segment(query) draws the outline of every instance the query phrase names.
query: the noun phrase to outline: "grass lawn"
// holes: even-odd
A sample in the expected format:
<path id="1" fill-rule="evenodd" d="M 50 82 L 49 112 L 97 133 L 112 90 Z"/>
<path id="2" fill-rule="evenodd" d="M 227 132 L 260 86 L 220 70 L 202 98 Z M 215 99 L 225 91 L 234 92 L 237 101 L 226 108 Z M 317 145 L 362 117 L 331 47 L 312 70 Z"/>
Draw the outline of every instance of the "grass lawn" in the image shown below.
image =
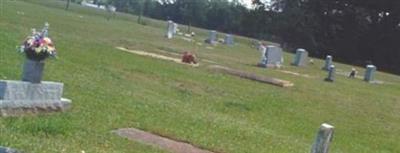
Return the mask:
<path id="1" fill-rule="evenodd" d="M 0 146 L 7 146 L 34 153 L 52 153 L 56 152 L 77 153 L 83 150 L 89 153 L 119 153 L 123 152 L 142 153 L 166 152 L 158 148 L 127 140 L 111 134 L 110 131 L 119 128 L 133 127 L 187 141 L 207 149 L 227 153 L 264 153 L 309 152 L 320 124 L 326 122 L 334 125 L 336 129 L 331 149 L 332 153 L 393 153 L 400 152 L 400 77 L 380 72 L 375 76 L 385 84 L 369 84 L 357 79 L 351 79 L 338 75 L 335 84 L 322 81 L 328 73 L 321 70 L 324 61 L 315 59 L 315 65 L 301 68 L 290 66 L 293 55 L 285 52 L 285 70 L 311 75 L 313 78 L 300 77 L 270 69 L 263 69 L 252 66 L 259 61 L 259 52 L 250 46 L 251 40 L 243 37 L 236 37 L 237 44 L 233 47 L 219 45 L 208 50 L 206 45 L 199 46 L 179 38 L 168 40 L 164 38 L 167 23 L 145 18 L 146 25 L 136 24 L 136 17 L 125 14 L 117 14 L 117 18 L 107 21 L 105 12 L 72 5 L 70 11 L 64 11 L 64 2 L 53 0 L 0 0 L 0 79 L 20 80 L 23 57 L 14 50 L 30 32 L 33 27 L 41 28 L 47 20 L 50 24 L 50 35 L 55 42 L 59 53 L 59 60 L 47 60 L 44 80 L 64 82 L 64 97 L 73 99 L 72 108 L 67 112 L 52 115 L 0 118 Z M 282 88 L 225 75 L 213 73 L 207 69 L 208 63 L 203 61 L 200 67 L 196 68 L 132 54 L 118 50 L 115 46 L 122 46 L 167 55 L 171 52 L 195 51 L 201 60 L 207 59 L 222 65 L 264 75 L 292 81 L 296 86 L 289 88 Z M 207 31 L 195 28 L 197 35 L 195 39 L 199 41 L 206 39 Z M 336 63 L 336 68 L 349 71 L 352 66 Z M 364 69 L 358 68 L 361 75 Z"/>

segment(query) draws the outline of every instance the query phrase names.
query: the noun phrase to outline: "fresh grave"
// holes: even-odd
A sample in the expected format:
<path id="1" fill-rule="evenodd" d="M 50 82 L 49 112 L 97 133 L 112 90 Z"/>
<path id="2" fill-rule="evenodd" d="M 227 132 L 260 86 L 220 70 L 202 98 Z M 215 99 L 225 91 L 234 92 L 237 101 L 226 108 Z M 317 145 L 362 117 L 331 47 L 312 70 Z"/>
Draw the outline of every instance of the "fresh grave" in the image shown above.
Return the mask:
<path id="1" fill-rule="evenodd" d="M 56 57 L 56 52 L 55 47 L 48 35 L 49 24 L 47 22 L 41 32 L 37 32 L 34 28 L 32 31 L 32 35 L 25 40 L 19 51 L 26 54 L 26 58 L 23 71 L 22 81 L 6 80 L 0 80 L 0 108 L 1 116 L 16 116 L 31 113 L 40 113 L 62 111 L 70 107 L 71 100 L 62 98 L 63 90 L 63 83 L 42 81 L 43 72 L 44 70 L 45 60 L 49 57 Z"/>
<path id="2" fill-rule="evenodd" d="M 193 55 L 190 56 L 194 59 L 192 59 L 188 62 L 187 63 L 183 57 L 187 57 L 185 55 L 185 53 L 181 59 L 177 58 L 170 57 L 154 53 L 144 52 L 146 51 L 131 50 L 124 47 L 115 47 L 118 49 L 127 52 L 143 56 L 148 56 L 153 58 L 165 60 L 175 62 L 175 63 L 189 65 L 193 67 L 198 67 L 199 65 L 194 58 L 196 57 Z"/>

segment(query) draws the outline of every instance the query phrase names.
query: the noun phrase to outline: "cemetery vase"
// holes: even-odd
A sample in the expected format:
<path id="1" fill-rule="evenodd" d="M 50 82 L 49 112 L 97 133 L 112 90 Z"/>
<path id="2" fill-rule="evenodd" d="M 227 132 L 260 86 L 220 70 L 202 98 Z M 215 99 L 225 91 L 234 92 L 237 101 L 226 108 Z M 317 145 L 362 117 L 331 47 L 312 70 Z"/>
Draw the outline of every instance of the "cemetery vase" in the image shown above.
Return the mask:
<path id="1" fill-rule="evenodd" d="M 41 83 L 42 78 L 45 64 L 44 61 L 37 61 L 29 59 L 26 59 L 23 68 L 22 81 L 24 81 L 32 83 Z"/>

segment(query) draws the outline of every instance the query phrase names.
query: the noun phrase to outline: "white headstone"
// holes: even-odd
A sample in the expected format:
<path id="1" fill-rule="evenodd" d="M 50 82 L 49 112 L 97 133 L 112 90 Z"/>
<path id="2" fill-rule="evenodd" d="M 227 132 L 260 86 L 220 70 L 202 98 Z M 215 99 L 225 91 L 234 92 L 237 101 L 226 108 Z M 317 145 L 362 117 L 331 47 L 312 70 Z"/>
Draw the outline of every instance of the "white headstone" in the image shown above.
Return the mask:
<path id="1" fill-rule="evenodd" d="M 174 28 L 173 30 L 174 26 L 173 24 L 174 24 L 170 19 L 167 23 L 167 32 L 166 36 L 169 40 L 170 39 L 172 38 L 174 33 L 173 32 Z"/>
<path id="2" fill-rule="evenodd" d="M 334 127 L 331 125 L 324 123 L 324 125 L 323 123 L 319 129 L 316 139 L 312 147 L 311 152 L 312 153 L 328 153 L 329 151 L 329 146 L 333 138 Z"/>
<path id="3" fill-rule="evenodd" d="M 233 45 L 234 43 L 233 36 L 231 34 L 227 34 L 225 37 L 224 43 L 228 45 Z"/>
<path id="4" fill-rule="evenodd" d="M 367 65 L 366 68 L 366 70 L 364 78 L 365 81 L 370 82 L 374 81 L 375 77 L 374 76 L 375 73 L 377 68 L 373 65 Z"/>
<path id="5" fill-rule="evenodd" d="M 214 30 L 212 30 L 211 32 L 210 30 L 209 37 L 206 41 L 207 43 L 212 44 L 216 44 L 217 42 L 217 32 Z"/>
<path id="6" fill-rule="evenodd" d="M 332 59 L 333 59 L 331 55 L 327 55 L 325 60 L 325 64 L 323 68 L 325 70 L 329 70 L 330 65 L 332 65 Z"/>
<path id="7" fill-rule="evenodd" d="M 296 66 L 306 66 L 308 61 L 307 58 L 308 60 L 308 52 L 304 49 L 299 48 L 299 49 L 296 50 L 296 54 L 294 58 L 294 60 L 292 64 Z"/>

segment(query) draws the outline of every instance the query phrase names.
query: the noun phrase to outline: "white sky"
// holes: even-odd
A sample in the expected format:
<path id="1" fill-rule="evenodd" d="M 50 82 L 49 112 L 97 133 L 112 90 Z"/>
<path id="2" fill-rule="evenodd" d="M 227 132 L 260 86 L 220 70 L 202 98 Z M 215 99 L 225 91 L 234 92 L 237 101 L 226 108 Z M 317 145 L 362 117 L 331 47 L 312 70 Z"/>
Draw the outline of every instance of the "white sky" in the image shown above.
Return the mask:
<path id="1" fill-rule="evenodd" d="M 251 4 L 252 0 L 241 0 L 243 4 L 244 4 L 248 7 L 251 7 Z"/>

